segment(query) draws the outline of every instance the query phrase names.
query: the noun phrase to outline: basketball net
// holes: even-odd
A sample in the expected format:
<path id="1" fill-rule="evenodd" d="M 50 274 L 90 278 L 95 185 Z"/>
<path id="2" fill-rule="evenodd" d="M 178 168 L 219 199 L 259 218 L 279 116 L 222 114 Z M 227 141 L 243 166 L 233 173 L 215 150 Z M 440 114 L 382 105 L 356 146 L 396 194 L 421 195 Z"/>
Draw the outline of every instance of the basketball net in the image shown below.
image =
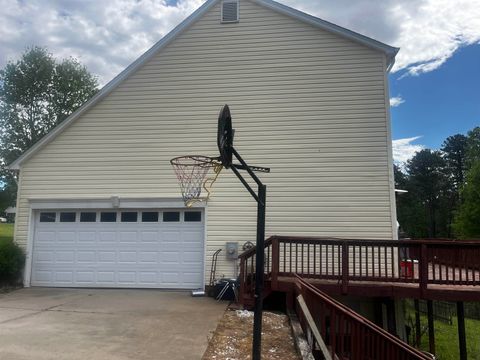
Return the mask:
<path id="1" fill-rule="evenodd" d="M 182 197 L 186 207 L 190 207 L 198 202 L 207 202 L 212 192 L 212 188 L 220 173 L 223 167 L 222 164 L 215 159 L 206 156 L 196 155 L 189 155 L 175 158 L 170 161 L 172 165 L 180 186 L 182 194 Z M 203 189 L 206 191 L 207 195 L 203 198 L 200 198 Z"/>

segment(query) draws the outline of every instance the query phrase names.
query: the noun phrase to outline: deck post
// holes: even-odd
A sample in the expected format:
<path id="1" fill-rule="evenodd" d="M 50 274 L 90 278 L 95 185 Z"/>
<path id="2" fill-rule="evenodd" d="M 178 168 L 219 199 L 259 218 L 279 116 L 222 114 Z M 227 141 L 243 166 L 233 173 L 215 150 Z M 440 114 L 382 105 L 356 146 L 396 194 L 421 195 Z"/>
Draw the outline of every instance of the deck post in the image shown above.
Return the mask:
<path id="1" fill-rule="evenodd" d="M 279 270 L 280 252 L 279 239 L 273 236 L 272 241 L 272 259 L 271 280 L 271 287 L 273 291 L 279 290 L 278 289 L 278 276 Z"/>
<path id="2" fill-rule="evenodd" d="M 421 331 L 420 312 L 419 301 L 418 299 L 414 299 L 415 317 L 415 327 L 416 341 L 415 339 L 416 347 L 418 347 L 419 348 L 421 344 Z"/>
<path id="3" fill-rule="evenodd" d="M 349 269 L 348 271 L 349 265 L 348 247 L 346 241 L 343 241 L 342 246 L 342 294 L 346 295 L 348 291 L 348 281 Z"/>
<path id="4" fill-rule="evenodd" d="M 434 323 L 433 304 L 433 300 L 427 300 L 427 310 L 428 324 L 429 344 L 429 352 L 435 355 L 435 344 Z"/>
<path id="5" fill-rule="evenodd" d="M 421 297 L 424 297 L 427 288 L 428 276 L 428 261 L 427 248 L 426 244 L 421 244 L 420 251 L 420 261 L 419 265 L 420 277 L 419 281 L 420 291 Z"/>
<path id="6" fill-rule="evenodd" d="M 459 346 L 460 360 L 467 360 L 466 338 L 465 329 L 464 308 L 464 304 L 461 300 L 456 303 L 457 309 L 457 316 L 458 328 Z"/>

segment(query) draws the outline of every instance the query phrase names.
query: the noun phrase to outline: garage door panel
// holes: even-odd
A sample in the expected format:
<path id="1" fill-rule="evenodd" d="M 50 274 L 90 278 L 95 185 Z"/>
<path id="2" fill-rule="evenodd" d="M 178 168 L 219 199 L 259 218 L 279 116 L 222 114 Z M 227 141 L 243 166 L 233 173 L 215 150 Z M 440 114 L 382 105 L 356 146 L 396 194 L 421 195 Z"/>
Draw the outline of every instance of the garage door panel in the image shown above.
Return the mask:
<path id="1" fill-rule="evenodd" d="M 157 243 L 161 240 L 160 233 L 157 231 L 140 231 L 140 241 L 142 242 L 153 243 Z"/>
<path id="2" fill-rule="evenodd" d="M 169 251 L 165 251 L 161 253 L 161 262 L 167 264 L 173 264 L 175 265 L 179 263 L 180 261 L 180 254 L 179 252 Z"/>
<path id="3" fill-rule="evenodd" d="M 98 254 L 98 262 L 101 263 L 115 263 L 116 261 L 116 252 L 114 251 L 99 251 Z"/>
<path id="4" fill-rule="evenodd" d="M 118 274 L 118 283 L 121 284 L 135 284 L 136 282 L 136 272 L 134 271 L 119 271 Z"/>
<path id="5" fill-rule="evenodd" d="M 170 231 L 163 231 L 162 234 L 162 238 L 164 239 L 164 243 L 167 244 L 176 244 L 182 241 L 181 235 L 181 231 L 174 231 L 176 232 Z"/>
<path id="6" fill-rule="evenodd" d="M 203 235 L 197 230 L 199 229 L 192 229 L 194 230 L 187 231 L 183 231 L 182 234 L 182 241 L 192 243 L 201 243 L 203 240 Z"/>
<path id="7" fill-rule="evenodd" d="M 35 272 L 33 276 L 33 280 L 40 283 L 51 283 L 53 278 L 52 277 L 53 272 L 51 271 L 49 271 L 39 270 Z"/>
<path id="8" fill-rule="evenodd" d="M 199 264 L 201 261 L 201 256 L 200 252 L 196 251 L 197 252 L 183 252 L 182 261 L 182 263 Z"/>
<path id="9" fill-rule="evenodd" d="M 118 236 L 119 242 L 124 243 L 129 243 L 136 244 L 137 242 L 137 232 L 135 231 L 124 231 L 120 230 Z"/>
<path id="10" fill-rule="evenodd" d="M 75 242 L 76 240 L 76 232 L 70 231 L 59 231 L 58 233 L 57 231 L 56 241 L 60 243 L 65 242 Z"/>
<path id="11" fill-rule="evenodd" d="M 156 252 L 150 252 L 142 251 L 140 252 L 139 253 L 139 263 L 142 264 L 153 264 L 158 263 L 158 253 Z"/>
<path id="12" fill-rule="evenodd" d="M 200 288 L 203 284 L 204 270 L 203 266 L 204 250 L 204 224 L 200 222 L 184 222 L 182 211 L 179 221 L 163 222 L 161 214 L 157 223 L 150 222 L 142 223 L 141 210 L 138 210 L 137 221 L 121 222 L 121 210 L 117 210 L 117 222 L 100 222 L 100 210 L 87 210 L 97 213 L 96 222 L 81 222 L 79 213 L 86 210 L 78 209 L 75 222 L 60 222 L 59 209 L 54 222 L 40 222 L 39 212 L 36 216 L 32 262 L 32 285 L 43 286 L 102 287 L 136 287 L 159 288 Z"/>
<path id="13" fill-rule="evenodd" d="M 72 264 L 74 263 L 75 253 L 74 251 L 57 251 L 55 255 L 55 262 L 58 264 L 63 264 L 67 263 L 68 264 Z"/>
<path id="14" fill-rule="evenodd" d="M 50 244 L 55 243 L 55 239 L 56 235 L 55 232 L 51 231 L 41 231 L 41 230 L 36 233 L 36 235 L 35 240 L 37 244 L 42 244 L 40 243 L 46 244 Z"/>
<path id="15" fill-rule="evenodd" d="M 56 272 L 55 273 L 55 280 L 57 283 L 61 283 L 67 285 L 72 284 L 73 282 L 73 271 L 58 271 Z"/>
<path id="16" fill-rule="evenodd" d="M 118 260 L 119 263 L 128 264 L 133 264 L 137 263 L 137 255 L 136 251 L 119 251 L 119 255 Z"/>
<path id="17" fill-rule="evenodd" d="M 96 252 L 94 251 L 84 251 L 81 250 L 77 251 L 77 263 L 94 263 L 97 261 Z"/>
<path id="18" fill-rule="evenodd" d="M 199 283 L 197 282 L 202 280 L 200 279 L 198 273 L 183 273 L 183 282 L 187 284 L 192 284 Z"/>
<path id="19" fill-rule="evenodd" d="M 99 231 L 99 241 L 102 242 L 111 242 L 115 243 L 117 239 L 117 235 L 115 231 Z"/>
<path id="20" fill-rule="evenodd" d="M 111 285 L 115 284 L 115 272 L 113 271 L 98 271 L 97 274 L 97 282 L 105 284 L 109 284 Z"/>
<path id="21" fill-rule="evenodd" d="M 177 272 L 168 271 L 164 271 L 161 275 L 162 279 L 162 282 L 168 285 L 172 285 L 176 284 L 180 282 L 180 274 Z"/>
<path id="22" fill-rule="evenodd" d="M 138 281 L 140 284 L 149 285 L 153 285 L 157 283 L 158 283 L 159 279 L 158 278 L 158 274 L 157 272 L 149 271 L 143 271 L 139 272 L 139 277 Z"/>
<path id="23" fill-rule="evenodd" d="M 43 263 L 54 263 L 54 256 L 55 254 L 50 251 L 44 251 L 38 250 L 34 255 L 34 262 Z"/>
<path id="24" fill-rule="evenodd" d="M 75 282 L 81 284 L 81 283 L 88 284 L 94 284 L 95 282 L 95 272 L 93 271 L 76 271 L 75 274 Z"/>
<path id="25" fill-rule="evenodd" d="M 85 231 L 79 230 L 78 233 L 78 242 L 81 243 L 89 243 L 96 242 L 97 238 L 97 233 L 94 231 Z"/>

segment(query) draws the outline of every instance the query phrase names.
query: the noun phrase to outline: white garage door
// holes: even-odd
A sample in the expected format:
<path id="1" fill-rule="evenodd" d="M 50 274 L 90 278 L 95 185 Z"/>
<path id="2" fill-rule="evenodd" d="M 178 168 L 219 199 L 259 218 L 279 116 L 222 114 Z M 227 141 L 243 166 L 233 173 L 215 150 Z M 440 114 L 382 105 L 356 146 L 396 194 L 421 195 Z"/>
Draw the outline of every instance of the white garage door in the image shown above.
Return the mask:
<path id="1" fill-rule="evenodd" d="M 56 210 L 36 211 L 35 218 L 31 285 L 37 286 L 82 287 L 123 287 L 192 289 L 202 287 L 203 282 L 204 232 L 204 217 L 202 211 L 178 210 L 149 210 Z"/>

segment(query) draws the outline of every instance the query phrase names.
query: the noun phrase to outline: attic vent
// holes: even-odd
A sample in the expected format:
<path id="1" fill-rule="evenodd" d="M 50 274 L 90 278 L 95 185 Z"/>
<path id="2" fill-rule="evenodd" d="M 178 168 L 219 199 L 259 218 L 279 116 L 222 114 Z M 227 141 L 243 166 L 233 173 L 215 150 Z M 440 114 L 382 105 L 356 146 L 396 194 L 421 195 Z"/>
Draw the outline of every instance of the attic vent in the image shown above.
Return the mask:
<path id="1" fill-rule="evenodd" d="M 221 22 L 223 23 L 227 23 L 238 22 L 239 20 L 239 1 L 237 0 L 224 0 L 222 3 L 222 7 Z"/>

